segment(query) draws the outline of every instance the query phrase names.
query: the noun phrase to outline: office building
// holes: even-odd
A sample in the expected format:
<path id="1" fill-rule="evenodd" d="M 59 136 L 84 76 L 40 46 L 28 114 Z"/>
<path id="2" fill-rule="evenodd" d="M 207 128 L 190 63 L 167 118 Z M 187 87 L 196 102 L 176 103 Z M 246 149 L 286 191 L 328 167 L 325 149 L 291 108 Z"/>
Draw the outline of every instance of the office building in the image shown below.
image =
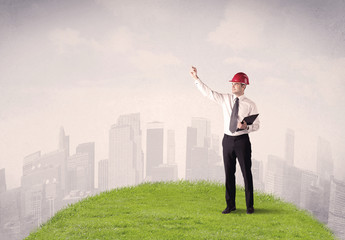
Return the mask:
<path id="1" fill-rule="evenodd" d="M 152 180 L 153 176 L 153 169 L 163 164 L 163 146 L 164 134 L 163 123 L 159 122 L 152 122 L 147 125 L 146 145 L 146 176 L 147 180 Z"/>
<path id="2" fill-rule="evenodd" d="M 109 189 L 108 186 L 108 161 L 109 163 L 108 159 L 103 159 L 105 160 L 100 160 L 98 164 L 98 190 L 102 192 L 103 191 L 105 191 Z"/>

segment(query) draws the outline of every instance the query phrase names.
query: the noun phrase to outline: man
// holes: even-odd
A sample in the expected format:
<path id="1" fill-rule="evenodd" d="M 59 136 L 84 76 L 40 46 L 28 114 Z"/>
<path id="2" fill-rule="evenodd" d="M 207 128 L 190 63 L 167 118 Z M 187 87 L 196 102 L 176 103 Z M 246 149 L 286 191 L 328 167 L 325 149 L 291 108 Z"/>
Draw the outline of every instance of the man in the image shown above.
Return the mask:
<path id="1" fill-rule="evenodd" d="M 236 157 L 240 165 L 245 185 L 245 196 L 246 200 L 247 214 L 254 214 L 253 185 L 251 166 L 251 145 L 248 133 L 255 131 L 259 129 L 259 120 L 257 117 L 252 125 L 248 125 L 243 119 L 248 116 L 258 114 L 257 108 L 254 102 L 247 98 L 244 94 L 247 85 L 249 85 L 249 80 L 247 75 L 241 72 L 234 75 L 234 77 L 228 82 L 232 82 L 232 94 L 222 94 L 212 90 L 198 78 L 196 67 L 192 67 L 190 74 L 195 81 L 196 86 L 203 95 L 214 101 L 222 106 L 224 119 L 224 137 L 222 142 L 223 150 L 223 156 L 225 172 L 226 202 L 228 207 L 221 213 L 226 214 L 236 210 L 236 204 L 235 200 L 236 192 L 236 183 L 235 179 L 236 163 Z"/>

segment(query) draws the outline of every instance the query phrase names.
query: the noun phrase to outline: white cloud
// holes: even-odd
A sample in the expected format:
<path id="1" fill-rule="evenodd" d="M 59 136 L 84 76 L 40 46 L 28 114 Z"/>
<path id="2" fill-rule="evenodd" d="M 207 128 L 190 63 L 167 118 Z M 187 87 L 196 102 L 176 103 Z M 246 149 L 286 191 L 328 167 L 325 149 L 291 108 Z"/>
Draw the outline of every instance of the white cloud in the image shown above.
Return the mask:
<path id="1" fill-rule="evenodd" d="M 49 38 L 52 43 L 56 46 L 59 54 L 68 54 L 68 50 L 82 48 L 80 47 L 85 47 L 89 48 L 94 51 L 102 53 L 110 52 L 117 53 L 125 53 L 133 50 L 136 41 L 138 37 L 126 27 L 123 26 L 118 28 L 115 32 L 108 33 L 107 35 L 102 38 L 98 40 L 91 38 L 89 39 L 81 36 L 80 32 L 77 30 L 69 28 L 61 29 L 55 29 L 49 33 Z"/>
<path id="2" fill-rule="evenodd" d="M 215 31 L 209 33 L 208 40 L 215 44 L 228 46 L 232 49 L 237 50 L 241 50 L 247 48 L 254 48 L 259 47 L 265 37 L 264 34 L 264 29 L 267 16 L 265 16 L 264 11 L 258 11 L 258 8 L 251 6 L 247 8 L 245 6 L 248 4 L 238 3 L 235 2 L 229 5 L 225 12 L 225 16 L 218 26 Z"/>
<path id="3" fill-rule="evenodd" d="M 150 78 L 162 78 L 167 75 L 165 73 L 165 68 L 169 66 L 175 66 L 180 65 L 181 62 L 177 57 L 170 53 L 166 53 L 158 54 L 145 50 L 139 50 L 131 57 L 131 61 L 134 65 L 134 66 L 138 68 L 145 77 Z"/>
<path id="4" fill-rule="evenodd" d="M 274 69 L 273 68 L 274 64 L 273 62 L 265 61 L 260 61 L 257 59 L 253 59 L 251 58 L 249 59 L 241 57 L 230 57 L 224 60 L 225 65 L 226 64 L 233 65 L 237 67 L 235 68 L 242 69 L 249 69 L 253 71 L 254 70 L 258 70 L 262 71 L 262 70 L 266 71 Z"/>
<path id="5" fill-rule="evenodd" d="M 146 42 L 150 41 L 149 36 L 136 34 L 126 27 L 122 26 L 115 31 L 97 40 L 82 37 L 78 30 L 68 28 L 64 29 L 57 29 L 49 33 L 49 38 L 57 48 L 56 49 L 59 54 L 69 56 L 74 59 L 79 63 L 87 62 L 84 57 L 94 56 L 89 60 L 95 62 L 95 64 L 101 64 L 98 62 L 108 63 L 108 65 L 103 64 L 103 67 L 110 69 L 119 66 L 125 62 L 132 64 L 132 69 L 139 71 L 137 77 L 141 78 L 145 77 L 150 78 L 161 78 L 165 75 L 164 70 L 166 66 L 176 66 L 181 63 L 179 59 L 170 52 L 161 52 L 159 53 L 148 50 L 144 47 Z M 89 67 L 85 67 L 85 69 L 90 69 Z M 80 81 L 85 81 L 85 79 L 81 79 Z"/>
<path id="6" fill-rule="evenodd" d="M 345 86 L 344 82 L 345 74 L 345 57 L 341 58 L 333 58 L 325 56 L 321 57 L 313 58 L 305 58 L 298 60 L 293 63 L 295 68 L 301 75 L 301 81 L 300 83 L 304 90 L 302 94 L 309 93 L 310 98 L 314 98 L 321 99 L 331 106 L 337 103 L 344 105 L 345 103 L 345 96 L 344 98 Z"/>
<path id="7" fill-rule="evenodd" d="M 67 53 L 70 48 L 76 48 L 81 46 L 82 45 L 97 47 L 97 43 L 93 40 L 89 40 L 80 36 L 80 32 L 74 29 L 68 28 L 64 28 L 66 29 L 56 29 L 50 32 L 49 34 L 49 38 L 52 43 L 57 47 L 57 50 L 59 54 L 63 54 Z"/>

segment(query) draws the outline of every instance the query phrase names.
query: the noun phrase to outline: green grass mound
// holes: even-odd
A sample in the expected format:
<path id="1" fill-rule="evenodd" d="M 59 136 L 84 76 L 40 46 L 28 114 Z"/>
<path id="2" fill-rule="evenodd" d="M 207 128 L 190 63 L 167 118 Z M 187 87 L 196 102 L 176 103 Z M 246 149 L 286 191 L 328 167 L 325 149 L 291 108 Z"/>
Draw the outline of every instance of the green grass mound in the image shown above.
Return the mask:
<path id="1" fill-rule="evenodd" d="M 334 239 L 332 233 L 324 226 L 304 211 L 299 210 L 291 204 L 284 203 L 270 195 L 255 193 L 254 201 L 255 213 L 250 215 L 246 214 L 244 191 L 241 187 L 237 189 L 237 210 L 229 214 L 220 213 L 225 207 L 225 188 L 221 184 L 202 181 L 198 182 L 179 181 L 181 182 L 157 183 L 146 183 L 138 186 L 118 189 L 85 199 L 58 212 L 53 218 L 43 225 L 35 232 L 31 233 L 27 239 L 141 239 L 284 239 Z"/>

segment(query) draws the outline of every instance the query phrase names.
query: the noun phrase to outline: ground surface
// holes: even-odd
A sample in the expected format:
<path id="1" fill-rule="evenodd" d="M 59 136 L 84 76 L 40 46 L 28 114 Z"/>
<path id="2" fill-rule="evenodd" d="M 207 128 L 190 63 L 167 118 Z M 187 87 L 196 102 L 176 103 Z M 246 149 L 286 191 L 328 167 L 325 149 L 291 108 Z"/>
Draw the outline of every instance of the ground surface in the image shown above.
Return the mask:
<path id="1" fill-rule="evenodd" d="M 225 207 L 224 186 L 218 183 L 202 182 L 190 182 L 182 181 L 180 182 L 145 184 L 130 188 L 124 188 L 108 192 L 86 199 L 59 212 L 49 221 L 36 231 L 32 233 L 27 239 L 168 239 L 297 239 L 334 239 L 332 233 L 323 225 L 311 217 L 308 213 L 299 210 L 292 205 L 283 202 L 269 195 L 255 192 L 254 202 L 255 206 L 255 213 L 251 215 L 246 214 L 245 202 L 243 189 L 237 189 L 237 210 L 229 214 L 220 214 Z"/>

